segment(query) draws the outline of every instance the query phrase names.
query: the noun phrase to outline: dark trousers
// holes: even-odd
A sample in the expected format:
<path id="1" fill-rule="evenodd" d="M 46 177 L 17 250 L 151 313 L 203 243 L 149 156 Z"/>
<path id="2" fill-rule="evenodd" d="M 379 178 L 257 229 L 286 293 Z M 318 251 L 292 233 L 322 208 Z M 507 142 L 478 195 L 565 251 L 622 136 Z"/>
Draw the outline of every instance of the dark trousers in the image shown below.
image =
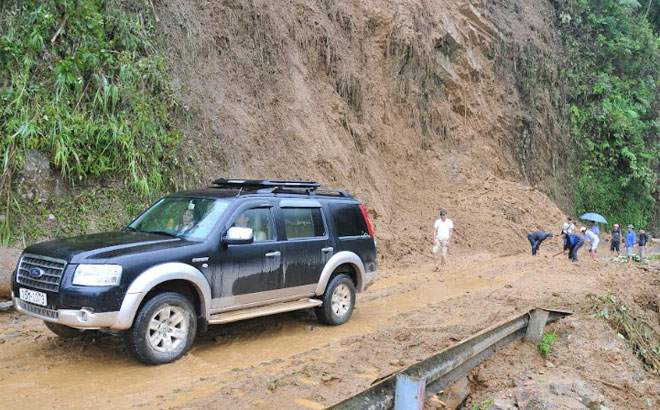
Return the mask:
<path id="1" fill-rule="evenodd" d="M 536 255 L 541 243 L 541 241 L 537 241 L 532 234 L 528 234 L 527 238 L 529 241 L 531 245 L 531 247 L 532 255 Z"/>
<path id="2" fill-rule="evenodd" d="M 569 257 L 573 260 L 572 261 L 576 262 L 578 261 L 577 254 L 578 251 L 581 246 L 583 246 L 584 242 L 585 241 L 581 240 L 571 246 L 569 253 Z"/>
<path id="3" fill-rule="evenodd" d="M 620 241 L 615 241 L 613 240 L 610 247 L 611 251 L 615 251 L 620 252 Z"/>

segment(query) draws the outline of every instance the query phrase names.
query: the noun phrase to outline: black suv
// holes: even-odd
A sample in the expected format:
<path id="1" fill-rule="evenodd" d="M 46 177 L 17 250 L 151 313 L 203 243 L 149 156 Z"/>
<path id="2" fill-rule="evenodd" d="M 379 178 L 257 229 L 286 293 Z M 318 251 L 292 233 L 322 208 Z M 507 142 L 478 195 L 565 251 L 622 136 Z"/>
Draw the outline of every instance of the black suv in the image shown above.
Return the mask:
<path id="1" fill-rule="evenodd" d="M 189 349 L 198 330 L 205 331 L 208 324 L 219 324 L 278 313 L 313 307 L 321 323 L 336 325 L 346 322 L 352 314 L 356 293 L 365 289 L 376 277 L 376 248 L 371 226 L 364 207 L 344 191 L 322 190 L 316 182 L 217 179 L 210 188 L 172 194 L 161 199 L 136 218 L 124 230 L 56 240 L 32 245 L 24 250 L 13 277 L 12 296 L 17 310 L 43 319 L 47 327 L 62 337 L 75 337 L 88 328 L 123 332 L 129 352 L 148 364 L 161 364 L 177 360 Z"/>

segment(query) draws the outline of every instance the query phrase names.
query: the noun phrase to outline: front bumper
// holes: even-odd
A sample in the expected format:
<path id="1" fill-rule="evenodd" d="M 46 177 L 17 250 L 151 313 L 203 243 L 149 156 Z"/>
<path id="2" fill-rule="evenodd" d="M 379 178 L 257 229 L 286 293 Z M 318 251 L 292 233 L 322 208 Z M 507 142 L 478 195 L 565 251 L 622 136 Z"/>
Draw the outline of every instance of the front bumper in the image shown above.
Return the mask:
<path id="1" fill-rule="evenodd" d="M 61 309 L 53 310 L 41 307 L 21 300 L 12 294 L 12 300 L 17 311 L 36 317 L 43 320 L 75 328 L 82 329 L 116 328 L 119 321 L 120 312 L 103 312 L 95 313 L 90 309 Z"/>

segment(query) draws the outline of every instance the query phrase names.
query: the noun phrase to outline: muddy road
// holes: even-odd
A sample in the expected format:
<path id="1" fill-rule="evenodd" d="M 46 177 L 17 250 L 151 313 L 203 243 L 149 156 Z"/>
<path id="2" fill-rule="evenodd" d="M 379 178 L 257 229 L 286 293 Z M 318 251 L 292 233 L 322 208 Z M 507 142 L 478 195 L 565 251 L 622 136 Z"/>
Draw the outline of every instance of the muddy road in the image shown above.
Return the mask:
<path id="1" fill-rule="evenodd" d="M 5 407 L 42 408 L 177 408 L 323 408 L 367 387 L 375 380 L 425 357 L 511 314 L 536 306 L 567 308 L 578 305 L 590 294 L 605 294 L 620 285 L 622 277 L 652 275 L 639 269 L 611 262 L 571 264 L 563 258 L 516 255 L 496 258 L 484 253 L 452 260 L 452 266 L 440 277 L 431 272 L 432 265 L 427 259 L 409 268 L 383 270 L 379 281 L 358 299 L 357 309 L 348 324 L 337 327 L 320 326 L 311 311 L 296 312 L 214 327 L 199 337 L 190 353 L 176 363 L 155 367 L 144 366 L 127 355 L 120 337 L 93 333 L 80 340 L 64 341 L 51 334 L 40 321 L 18 313 L 0 314 L 0 393 Z M 640 284 L 642 294 L 646 285 Z"/>

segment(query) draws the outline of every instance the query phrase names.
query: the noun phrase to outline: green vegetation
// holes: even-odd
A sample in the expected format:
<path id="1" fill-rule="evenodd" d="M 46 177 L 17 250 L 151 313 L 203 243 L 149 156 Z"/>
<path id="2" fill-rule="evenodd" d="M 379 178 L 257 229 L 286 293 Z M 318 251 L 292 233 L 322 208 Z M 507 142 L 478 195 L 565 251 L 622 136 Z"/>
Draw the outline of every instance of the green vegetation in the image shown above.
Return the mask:
<path id="1" fill-rule="evenodd" d="M 619 255 L 619 256 L 615 258 L 616 261 L 622 263 L 628 263 L 628 256 L 624 255 Z M 640 260 L 639 254 L 635 253 L 637 254 L 633 254 L 632 259 L 633 262 L 641 263 L 641 258 Z"/>
<path id="2" fill-rule="evenodd" d="M 556 333 L 545 333 L 542 338 L 538 345 L 539 352 L 543 357 L 547 357 L 551 350 L 552 344 L 556 341 L 558 337 Z"/>
<path id="3" fill-rule="evenodd" d="M 595 211 L 607 216 L 614 222 L 644 226 L 649 222 L 655 211 L 660 169 L 660 40 L 654 29 L 658 30 L 657 19 L 660 6 L 656 0 L 642 6 L 637 0 L 555 0 L 568 58 L 567 74 L 569 86 L 567 111 L 571 119 L 572 133 L 579 152 L 579 170 L 576 183 L 576 213 Z"/>
<path id="4" fill-rule="evenodd" d="M 489 399 L 483 402 L 478 404 L 474 404 L 473 406 L 473 410 L 486 410 L 491 407 L 491 406 L 495 401 L 494 397 Z"/>
<path id="5" fill-rule="evenodd" d="M 0 3 L 0 147 L 3 154 L 0 187 L 1 202 L 0 213 L 5 215 L 0 225 L 0 241 L 5 244 L 25 232 L 20 231 L 21 206 L 28 206 L 12 197 L 12 184 L 23 169 L 28 151 L 37 150 L 46 153 L 53 169 L 72 185 L 93 181 L 102 186 L 110 181 L 144 197 L 152 196 L 165 187 L 173 184 L 172 169 L 176 167 L 180 135 L 173 123 L 173 113 L 177 111 L 177 103 L 169 84 L 165 58 L 154 49 L 152 30 L 153 8 L 148 0 L 128 3 L 115 0 L 10 0 Z"/>

